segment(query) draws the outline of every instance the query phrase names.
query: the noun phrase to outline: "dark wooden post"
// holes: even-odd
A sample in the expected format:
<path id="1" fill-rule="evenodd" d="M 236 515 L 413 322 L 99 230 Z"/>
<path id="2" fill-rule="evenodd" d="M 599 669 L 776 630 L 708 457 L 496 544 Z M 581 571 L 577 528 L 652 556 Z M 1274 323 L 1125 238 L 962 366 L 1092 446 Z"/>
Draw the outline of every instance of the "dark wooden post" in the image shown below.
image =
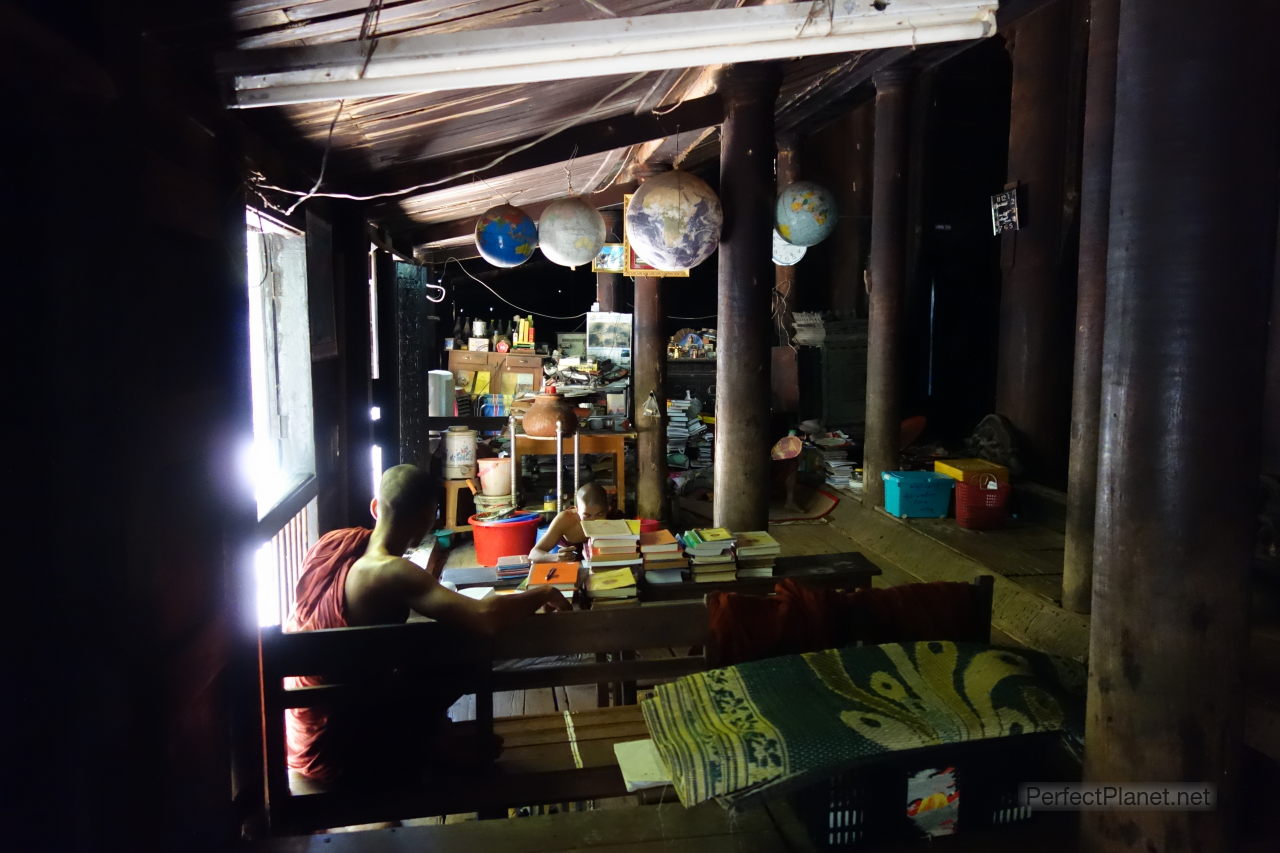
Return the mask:
<path id="1" fill-rule="evenodd" d="M 668 515 L 666 500 L 668 469 L 666 458 L 666 410 L 665 403 L 666 353 L 665 316 L 661 286 L 662 279 L 657 277 L 637 277 L 634 281 L 634 335 L 632 353 L 633 398 L 632 402 L 633 418 L 637 434 L 637 515 L 642 518 L 666 519 Z M 642 411 L 651 391 L 658 404 L 660 415 L 656 418 L 646 417 Z M 645 165 L 635 170 L 634 176 L 640 182 L 664 169 L 651 165 Z M 619 496 L 619 505 L 625 506 L 624 496 Z"/>
<path id="2" fill-rule="evenodd" d="M 1244 4 L 1226 14 L 1189 0 L 1126 0 L 1120 7 L 1102 391 L 1099 480 L 1084 777 L 1091 782 L 1129 781 L 1206 783 L 1217 787 L 1217 807 L 1210 811 L 1089 811 L 1082 815 L 1082 851 L 1235 851 L 1233 820 L 1246 793 L 1238 786 L 1248 631 L 1248 575 L 1254 542 L 1266 317 L 1276 238 L 1280 144 L 1274 88 L 1280 66 L 1271 44 L 1277 19 L 1274 4 Z"/>
<path id="3" fill-rule="evenodd" d="M 771 253 L 771 234 L 774 222 L 774 106 L 782 73 L 775 64 L 760 63 L 729 66 L 720 73 L 718 86 L 727 110 L 722 128 L 720 193 L 726 217 L 718 254 L 716 448 L 714 475 L 714 518 L 716 526 L 738 531 L 761 530 L 767 525 L 768 513 L 771 336 L 769 325 L 775 279 Z"/>
<path id="4" fill-rule="evenodd" d="M 1077 613 L 1089 613 L 1092 593 L 1094 526 L 1096 503 L 1101 370 L 1106 287 L 1106 267 L 1113 135 L 1115 116 L 1115 66 L 1119 0 L 1091 0 L 1085 111 L 1082 150 L 1081 213 L 1072 408 L 1070 439 L 1062 606 Z"/>
<path id="5" fill-rule="evenodd" d="M 634 310 L 635 332 L 632 351 L 634 424 L 637 432 L 637 513 L 640 518 L 667 518 L 665 494 L 668 469 L 666 459 L 666 422 L 665 399 L 666 356 L 665 337 L 663 330 L 664 312 L 660 277 L 637 277 L 635 281 Z M 657 418 L 646 417 L 641 410 L 652 391 L 661 412 Z M 619 503 L 624 504 L 624 497 L 619 495 Z"/>
<path id="6" fill-rule="evenodd" d="M 1029 475 L 1058 487 L 1064 483 L 1070 418 L 1072 322 L 1075 309 L 1072 288 L 1076 250 L 1067 238 L 1076 191 L 1067 192 L 1069 152 L 1077 151 L 1078 127 L 1071 119 L 1071 51 L 1074 7 L 1072 0 L 1057 0 L 1019 20 L 1011 39 L 1012 77 L 1008 180 L 1018 184 L 1021 230 L 1004 234 L 996 398 L 996 411 L 1009 418 L 1022 441 L 1022 459 Z"/>
<path id="7" fill-rule="evenodd" d="M 622 277 L 620 273 L 596 272 L 596 301 L 601 312 L 612 312 L 617 311 L 618 300 L 617 293 L 620 286 Z M 621 226 L 621 216 L 619 211 L 611 210 L 602 210 L 600 212 L 605 221 L 607 234 L 606 239 L 612 242 L 616 240 L 620 242 Z"/>
<path id="8" fill-rule="evenodd" d="M 872 215 L 869 278 L 868 360 L 866 390 L 866 432 L 864 448 L 864 500 L 867 506 L 884 506 L 884 490 L 881 472 L 896 468 L 899 453 L 901 348 L 900 329 L 905 280 L 908 113 L 908 71 L 890 70 L 876 74 L 872 195 Z"/>
<path id="9" fill-rule="evenodd" d="M 784 340 L 788 340 L 793 331 L 793 318 L 796 302 L 796 265 L 788 266 L 775 265 L 775 288 L 780 298 L 780 311 L 777 324 L 786 334 Z M 793 136 L 779 137 L 777 145 L 776 166 L 776 188 L 779 193 L 789 185 L 799 180 L 798 147 L 797 141 Z M 771 206 L 769 210 L 774 211 L 775 206 Z"/>

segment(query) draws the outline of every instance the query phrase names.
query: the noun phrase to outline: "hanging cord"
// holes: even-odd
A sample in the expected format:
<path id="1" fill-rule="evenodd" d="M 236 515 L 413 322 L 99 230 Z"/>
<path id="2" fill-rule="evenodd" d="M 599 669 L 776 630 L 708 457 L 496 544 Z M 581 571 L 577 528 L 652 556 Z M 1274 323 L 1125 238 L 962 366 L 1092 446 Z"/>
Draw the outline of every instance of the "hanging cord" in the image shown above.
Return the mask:
<path id="1" fill-rule="evenodd" d="M 325 177 L 336 127 L 345 106 L 345 99 L 341 99 L 338 104 L 327 131 L 318 175 L 311 189 L 302 195 L 291 205 L 286 208 L 282 208 L 272 203 L 258 191 L 257 186 L 270 188 L 260 182 L 261 175 L 255 174 L 253 189 L 265 205 L 287 216 L 292 215 L 299 206 L 311 198 L 316 197 Z M 363 79 L 367 70 L 377 43 L 376 32 L 380 17 L 383 0 L 371 0 L 365 11 L 356 43 L 367 40 L 368 44 L 357 79 Z"/>
<path id="2" fill-rule="evenodd" d="M 563 316 L 546 314 L 521 307 L 508 300 L 486 283 L 468 271 L 462 263 L 451 255 L 445 261 L 440 273 L 442 278 L 449 261 L 453 261 L 462 271 L 467 276 L 488 290 L 501 301 L 523 313 L 545 318 L 567 320 L 585 317 L 588 312 L 583 312 L 573 315 Z"/>
<path id="3" fill-rule="evenodd" d="M 261 198 L 259 190 L 267 190 L 305 198 L 330 198 L 361 201 L 400 197 L 486 171 L 501 163 L 507 159 L 575 126 L 591 116 L 602 106 L 618 94 L 644 77 L 646 72 L 640 72 L 630 77 L 603 96 L 581 114 L 572 118 L 530 141 L 510 149 L 483 165 L 431 181 L 421 183 L 395 190 L 364 195 L 332 192 L 303 192 L 257 181 L 253 187 Z"/>

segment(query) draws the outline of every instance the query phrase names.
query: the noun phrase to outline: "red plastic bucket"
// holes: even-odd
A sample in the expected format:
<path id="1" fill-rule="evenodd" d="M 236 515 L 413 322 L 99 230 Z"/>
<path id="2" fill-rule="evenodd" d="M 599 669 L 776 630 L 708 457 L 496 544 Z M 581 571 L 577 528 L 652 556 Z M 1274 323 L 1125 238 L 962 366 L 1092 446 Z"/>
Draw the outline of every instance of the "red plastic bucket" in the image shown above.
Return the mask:
<path id="1" fill-rule="evenodd" d="M 639 532 L 643 533 L 650 532 L 655 532 L 661 529 L 661 521 L 654 519 L 639 519 Z"/>
<path id="2" fill-rule="evenodd" d="M 527 555 L 533 548 L 541 518 L 536 516 L 528 520 L 502 523 L 490 523 L 478 521 L 474 514 L 467 520 L 473 531 L 477 562 L 482 566 L 495 566 L 500 556 Z"/>
<path id="3" fill-rule="evenodd" d="M 958 482 L 956 488 L 956 517 L 958 525 L 965 528 L 980 530 L 998 528 L 1004 525 L 1007 517 L 1007 502 L 1012 487 L 1007 483 L 1000 483 L 989 475 L 983 475 L 976 483 Z M 989 488 L 993 483 L 996 488 Z"/>

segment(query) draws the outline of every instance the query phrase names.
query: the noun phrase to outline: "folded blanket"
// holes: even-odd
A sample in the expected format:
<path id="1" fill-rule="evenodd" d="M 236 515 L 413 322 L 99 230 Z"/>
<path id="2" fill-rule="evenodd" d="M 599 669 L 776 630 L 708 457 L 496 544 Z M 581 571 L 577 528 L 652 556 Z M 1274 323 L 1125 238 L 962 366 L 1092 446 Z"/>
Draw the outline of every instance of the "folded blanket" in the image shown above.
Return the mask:
<path id="1" fill-rule="evenodd" d="M 834 649 L 758 661 L 692 675 L 657 687 L 654 696 L 640 703 L 651 734 L 685 807 L 716 797 L 727 805 L 779 788 L 815 780 L 892 751 L 1048 731 L 1083 732 L 1084 670 L 1079 663 L 1035 652 L 976 643 L 921 642 Z"/>

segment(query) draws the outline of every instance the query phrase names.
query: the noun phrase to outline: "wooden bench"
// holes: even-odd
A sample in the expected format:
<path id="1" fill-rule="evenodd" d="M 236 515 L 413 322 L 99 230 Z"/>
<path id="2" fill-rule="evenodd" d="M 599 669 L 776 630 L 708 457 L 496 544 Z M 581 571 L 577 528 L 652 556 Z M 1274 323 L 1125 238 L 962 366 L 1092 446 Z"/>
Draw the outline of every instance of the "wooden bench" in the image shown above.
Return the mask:
<path id="1" fill-rule="evenodd" d="M 626 705 L 584 712 L 493 720 L 493 692 L 611 682 L 664 681 L 706 669 L 714 656 L 704 603 L 661 604 L 536 616 L 486 642 L 433 621 L 286 634 L 278 627 L 263 629 L 261 639 L 263 725 L 268 823 L 273 834 L 297 833 L 344 825 L 476 811 L 483 817 L 502 815 L 509 807 L 600 799 L 627 795 L 613 752 L 613 743 L 648 737 L 638 706 Z M 332 706 L 386 699 L 412 701 L 426 683 L 442 683 L 476 696 L 476 730 L 504 737 L 504 755 L 496 762 L 470 771 L 438 774 L 411 786 L 325 790 L 291 781 L 285 758 L 284 713 L 287 708 Z M 972 640 L 989 636 L 992 577 L 977 580 Z M 596 659 L 602 653 L 668 647 L 702 650 L 700 654 L 664 659 Z M 322 675 L 328 683 L 314 688 L 285 689 L 285 676 Z M 537 664 L 504 669 L 503 662 L 539 660 Z M 392 670 L 410 676 L 387 682 Z"/>
<path id="2" fill-rule="evenodd" d="M 533 617 L 486 643 L 433 621 L 285 634 L 278 626 L 261 631 L 263 727 L 268 818 L 272 833 L 294 833 L 335 826 L 471 811 L 490 817 L 514 806 L 574 801 L 625 795 L 625 786 L 612 755 L 612 743 L 646 737 L 635 706 L 574 716 L 556 715 L 495 724 L 492 713 L 493 692 L 618 681 L 667 680 L 706 668 L 706 655 L 654 660 L 596 661 L 591 653 L 666 646 L 707 648 L 707 609 L 699 602 L 594 611 L 576 611 Z M 387 699 L 411 701 L 425 683 L 449 683 L 461 694 L 476 694 L 476 729 L 505 736 L 509 740 L 498 762 L 466 773 L 440 774 L 410 788 L 344 790 L 292 784 L 285 759 L 284 713 L 286 708 L 331 706 Z M 285 676 L 322 675 L 328 683 L 314 688 L 285 689 Z M 508 669 L 494 667 L 502 662 L 563 657 L 576 654 L 584 658 Z M 412 675 L 387 683 L 391 671 Z"/>

